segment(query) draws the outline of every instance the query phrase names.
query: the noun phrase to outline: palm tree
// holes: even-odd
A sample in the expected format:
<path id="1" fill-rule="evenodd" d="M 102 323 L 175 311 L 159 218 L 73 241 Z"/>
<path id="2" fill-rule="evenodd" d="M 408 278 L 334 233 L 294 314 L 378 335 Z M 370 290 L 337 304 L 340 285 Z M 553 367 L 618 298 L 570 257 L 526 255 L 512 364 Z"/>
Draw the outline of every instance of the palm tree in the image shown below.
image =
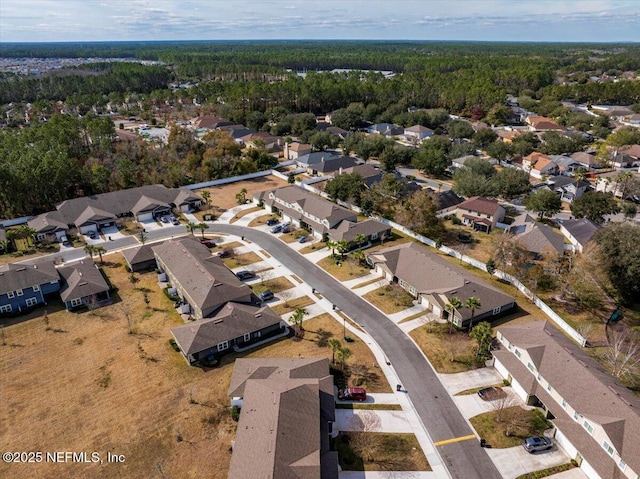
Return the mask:
<path id="1" fill-rule="evenodd" d="M 100 246 L 94 246 L 94 253 L 98 254 L 100 259 L 101 264 L 103 263 L 103 259 L 102 255 L 106 253 L 106 249 L 104 247 Z"/>
<path id="2" fill-rule="evenodd" d="M 189 222 L 186 226 L 187 230 L 193 235 L 194 235 L 194 231 L 199 227 L 193 222 Z"/>
<path id="3" fill-rule="evenodd" d="M 242 188 L 239 193 L 235 196 L 237 200 L 238 204 L 240 204 L 241 205 L 246 203 L 246 196 L 247 190 L 246 188 Z"/>
<path id="4" fill-rule="evenodd" d="M 352 352 L 349 348 L 345 347 L 341 347 L 337 350 L 336 357 L 337 355 L 337 360 L 341 365 L 341 369 L 344 370 L 345 364 L 347 359 L 352 356 Z"/>
<path id="5" fill-rule="evenodd" d="M 26 239 L 28 244 L 29 245 L 33 245 L 35 242 L 35 235 L 37 232 L 36 230 L 32 228 L 27 225 L 22 225 L 19 230 L 21 237 Z"/>
<path id="6" fill-rule="evenodd" d="M 210 209 L 211 197 L 211 195 L 209 191 L 208 190 L 204 190 L 201 194 L 201 196 L 204 200 L 207 205 L 207 209 Z"/>
<path id="7" fill-rule="evenodd" d="M 341 240 L 337 242 L 337 248 L 340 253 L 342 258 L 344 258 L 345 253 L 346 254 L 350 247 L 350 243 L 345 240 Z"/>
<path id="8" fill-rule="evenodd" d="M 362 233 L 358 233 L 354 238 L 355 243 L 359 246 L 357 247 L 362 247 L 362 246 L 366 240 L 367 237 L 363 234 Z"/>
<path id="9" fill-rule="evenodd" d="M 1 251 L 6 252 L 8 247 L 9 241 L 7 240 L 0 240 L 0 250 L 3 250 Z"/>
<path id="10" fill-rule="evenodd" d="M 332 364 L 335 364 L 335 359 L 336 351 L 337 351 L 341 348 L 341 344 L 339 340 L 335 339 L 329 339 L 328 342 L 329 346 L 332 350 Z"/>
<path id="11" fill-rule="evenodd" d="M 451 312 L 449 319 L 450 323 L 449 334 L 453 333 L 453 323 L 455 318 L 455 314 L 463 305 L 462 301 L 456 297 L 451 297 L 448 301 L 447 305 L 445 305 L 445 309 Z"/>
<path id="12" fill-rule="evenodd" d="M 94 245 L 88 244 L 84 246 L 84 251 L 89 254 L 92 259 L 96 251 L 95 252 L 96 247 Z"/>
<path id="13" fill-rule="evenodd" d="M 464 304 L 465 309 L 466 308 L 471 309 L 471 317 L 469 325 L 469 331 L 471 330 L 474 314 L 475 316 L 475 311 L 481 307 L 481 302 L 479 298 L 473 296 L 468 298 Z"/>
<path id="14" fill-rule="evenodd" d="M 290 322 L 295 325 L 297 329 L 296 336 L 299 336 L 299 334 L 303 329 L 302 324 L 305 316 L 308 312 L 303 308 L 296 308 L 290 318 Z"/>
<path id="15" fill-rule="evenodd" d="M 352 257 L 361 264 L 364 264 L 365 260 L 365 252 L 359 249 L 354 251 L 351 254 Z"/>
<path id="16" fill-rule="evenodd" d="M 332 254 L 330 255 L 335 256 L 335 250 L 338 246 L 338 243 L 332 240 L 328 240 L 326 243 L 326 247 L 332 250 Z"/>
<path id="17" fill-rule="evenodd" d="M 203 222 L 202 222 L 197 225 L 198 230 L 199 229 L 200 229 L 203 240 L 204 238 L 204 231 L 209 228 L 209 225 Z"/>

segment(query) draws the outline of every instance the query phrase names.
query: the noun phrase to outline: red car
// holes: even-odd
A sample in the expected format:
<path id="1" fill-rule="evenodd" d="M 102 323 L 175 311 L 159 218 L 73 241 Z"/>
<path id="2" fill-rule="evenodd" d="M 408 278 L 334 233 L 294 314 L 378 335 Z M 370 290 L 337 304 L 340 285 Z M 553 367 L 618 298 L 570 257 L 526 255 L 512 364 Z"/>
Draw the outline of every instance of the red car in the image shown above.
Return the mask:
<path id="1" fill-rule="evenodd" d="M 338 399 L 342 400 L 365 401 L 367 396 L 366 395 L 366 391 L 364 388 L 352 387 L 342 389 L 338 390 Z"/>
<path id="2" fill-rule="evenodd" d="M 216 244 L 214 240 L 210 239 L 201 239 L 200 241 L 201 243 L 209 248 L 212 248 L 216 246 Z"/>

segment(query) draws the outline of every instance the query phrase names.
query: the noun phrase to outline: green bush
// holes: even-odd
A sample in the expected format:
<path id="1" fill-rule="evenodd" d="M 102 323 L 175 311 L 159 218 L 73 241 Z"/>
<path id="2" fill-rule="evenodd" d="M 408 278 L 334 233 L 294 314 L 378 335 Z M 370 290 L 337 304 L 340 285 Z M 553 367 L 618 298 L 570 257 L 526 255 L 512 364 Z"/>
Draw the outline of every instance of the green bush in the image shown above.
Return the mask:
<path id="1" fill-rule="evenodd" d="M 461 225 L 462 223 L 462 222 L 457 216 L 453 216 L 452 215 L 451 220 L 454 225 Z"/>
<path id="2" fill-rule="evenodd" d="M 163 291 L 166 297 L 172 301 L 177 301 L 180 299 L 178 295 L 173 295 L 169 294 L 168 289 L 169 291 L 169 286 L 168 286 L 164 288 Z"/>
<path id="3" fill-rule="evenodd" d="M 176 342 L 173 338 L 172 338 L 168 340 L 168 342 L 173 349 L 177 352 L 180 352 L 180 349 Z"/>
<path id="4" fill-rule="evenodd" d="M 506 386 L 510 386 L 511 384 L 509 380 L 508 379 L 504 379 L 503 381 L 503 385 Z"/>
<path id="5" fill-rule="evenodd" d="M 232 409 L 231 415 L 233 420 L 237 422 L 238 421 L 240 416 L 241 408 L 237 406 L 233 406 Z"/>

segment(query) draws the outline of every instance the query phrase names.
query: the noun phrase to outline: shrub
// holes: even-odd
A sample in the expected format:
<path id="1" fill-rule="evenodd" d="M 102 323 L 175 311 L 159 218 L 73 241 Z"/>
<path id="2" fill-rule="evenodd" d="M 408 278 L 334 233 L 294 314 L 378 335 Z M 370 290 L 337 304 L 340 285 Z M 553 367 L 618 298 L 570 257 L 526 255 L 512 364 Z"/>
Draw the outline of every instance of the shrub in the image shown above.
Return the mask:
<path id="1" fill-rule="evenodd" d="M 237 406 L 233 406 L 232 409 L 231 415 L 233 420 L 237 422 L 238 421 L 240 416 L 241 408 Z"/>
<path id="2" fill-rule="evenodd" d="M 453 216 L 452 215 L 451 220 L 454 225 L 461 225 L 462 223 L 462 222 L 457 216 Z"/>
<path id="3" fill-rule="evenodd" d="M 132 271 L 130 266 L 129 265 L 125 265 L 124 267 L 126 272 L 131 273 Z"/>
<path id="4" fill-rule="evenodd" d="M 177 352 L 180 352 L 180 349 L 176 342 L 173 338 L 172 338 L 168 340 L 169 345 Z"/>
<path id="5" fill-rule="evenodd" d="M 510 386 L 511 384 L 509 380 L 508 379 L 504 379 L 503 381 L 503 385 L 506 386 Z"/>

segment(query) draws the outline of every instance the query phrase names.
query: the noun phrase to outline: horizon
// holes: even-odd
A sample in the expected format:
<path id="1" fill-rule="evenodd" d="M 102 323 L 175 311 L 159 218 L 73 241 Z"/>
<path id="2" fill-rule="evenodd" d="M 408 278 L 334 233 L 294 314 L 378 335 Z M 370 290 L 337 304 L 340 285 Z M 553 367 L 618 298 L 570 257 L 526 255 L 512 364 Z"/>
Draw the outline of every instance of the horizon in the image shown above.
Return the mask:
<path id="1" fill-rule="evenodd" d="M 91 43 L 116 42 L 281 41 L 370 41 L 564 43 L 635 43 L 640 41 L 640 3 L 634 0 L 566 0 L 561 2 L 549 0 L 523 0 L 516 2 L 501 0 L 327 0 L 320 4 L 302 0 L 215 0 L 46 0 L 1 0 L 0 5 L 0 43 Z"/>

